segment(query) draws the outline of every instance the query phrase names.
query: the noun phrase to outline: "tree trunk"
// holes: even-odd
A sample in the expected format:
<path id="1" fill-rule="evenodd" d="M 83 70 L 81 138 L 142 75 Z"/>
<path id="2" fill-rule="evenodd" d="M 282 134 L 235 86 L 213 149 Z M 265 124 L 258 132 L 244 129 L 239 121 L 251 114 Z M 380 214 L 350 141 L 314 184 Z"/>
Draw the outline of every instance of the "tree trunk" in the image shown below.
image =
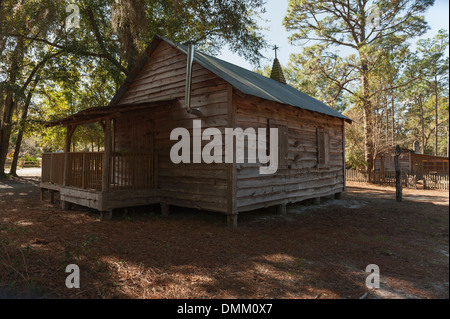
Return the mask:
<path id="1" fill-rule="evenodd" d="M 363 106 L 364 124 L 365 145 L 364 146 L 365 156 L 365 160 L 367 163 L 367 168 L 370 172 L 373 168 L 374 161 L 373 154 L 374 156 L 373 131 L 373 116 L 371 108 L 371 103 L 368 101 L 364 101 L 365 105 Z"/>
<path id="2" fill-rule="evenodd" d="M 374 160 L 373 156 L 374 154 L 373 131 L 373 125 L 374 123 L 372 105 L 369 96 L 369 81 L 367 71 L 368 73 L 368 67 L 367 63 L 363 57 L 361 57 L 362 62 L 361 65 L 361 84 L 362 90 L 361 94 L 362 98 L 361 99 L 363 111 L 364 138 L 364 146 L 365 160 L 367 164 L 367 169 L 370 173 L 372 171 L 374 164 Z"/>
<path id="3" fill-rule="evenodd" d="M 435 97 L 435 148 L 434 155 L 437 156 L 438 154 L 438 86 L 437 77 L 435 74 L 435 85 L 434 89 Z"/>
<path id="4" fill-rule="evenodd" d="M 15 100 L 15 94 L 12 90 L 7 90 L 3 113 L 0 124 L 0 176 L 5 176 L 5 168 L 6 158 L 8 153 L 9 143 L 11 134 L 12 126 L 12 120 L 14 109 L 16 105 Z M 15 84 L 19 72 L 19 68 L 23 58 L 23 41 L 20 37 L 14 50 L 13 58 L 11 63 L 11 67 L 9 71 L 9 77 L 8 81 L 10 85 Z"/>
<path id="5" fill-rule="evenodd" d="M 20 128 L 18 133 L 15 149 L 11 166 L 9 174 L 13 176 L 17 176 L 17 167 L 20 150 L 23 137 L 23 128 Z"/>
<path id="6" fill-rule="evenodd" d="M 388 144 L 389 128 L 389 109 L 387 99 L 385 95 L 384 99 L 385 111 L 386 115 L 385 132 L 385 146 L 389 145 Z"/>
<path id="7" fill-rule="evenodd" d="M 402 200 L 402 176 L 400 168 L 399 160 L 399 156 L 394 156 L 395 171 L 396 189 L 396 200 L 397 202 L 401 202 Z"/>
<path id="8" fill-rule="evenodd" d="M 11 163 L 10 175 L 17 176 L 17 167 L 20 150 L 24 132 L 25 122 L 27 117 L 29 105 L 31 101 L 32 93 L 33 90 L 28 93 L 28 94 L 25 102 L 23 108 L 20 122 L 20 126 L 17 138 L 12 164 Z"/>
<path id="9" fill-rule="evenodd" d="M 449 152 L 450 145 L 450 137 L 449 133 L 450 129 L 450 122 L 447 126 L 447 151 L 446 156 L 449 157 L 450 153 L 449 155 L 450 151 Z"/>
<path id="10" fill-rule="evenodd" d="M 419 95 L 419 101 L 420 113 L 421 131 L 421 137 L 422 141 L 421 146 L 422 144 L 421 153 L 424 154 L 425 154 L 425 147 L 426 149 L 425 140 L 425 133 L 424 124 L 423 105 L 422 97 L 423 96 Z"/>
<path id="11" fill-rule="evenodd" d="M 391 130 L 392 128 L 391 135 L 391 145 L 394 146 L 395 144 L 395 113 L 394 100 L 394 96 L 392 91 L 391 100 L 391 105 L 392 117 Z"/>

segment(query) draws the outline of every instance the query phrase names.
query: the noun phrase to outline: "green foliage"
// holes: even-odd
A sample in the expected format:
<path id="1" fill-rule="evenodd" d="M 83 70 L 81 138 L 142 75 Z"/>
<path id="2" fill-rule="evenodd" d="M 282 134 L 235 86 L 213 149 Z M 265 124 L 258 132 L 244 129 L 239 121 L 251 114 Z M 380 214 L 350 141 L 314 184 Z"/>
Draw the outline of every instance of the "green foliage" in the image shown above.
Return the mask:
<path id="1" fill-rule="evenodd" d="M 35 157 L 28 155 L 24 155 L 26 156 L 22 157 L 22 160 L 29 162 L 31 162 L 38 163 L 38 159 Z"/>
<path id="2" fill-rule="evenodd" d="M 348 165 L 358 167 L 364 164 L 371 168 L 377 154 L 393 144 L 399 144 L 411 148 L 413 126 L 410 106 L 417 95 L 439 82 L 441 96 L 448 96 L 442 88 L 448 82 L 445 77 L 448 72 L 448 57 L 446 68 L 440 50 L 445 50 L 448 39 L 444 31 L 440 31 L 436 39 L 419 40 L 418 45 L 423 54 L 411 53 L 409 40 L 424 33 L 428 27 L 422 15 L 434 2 L 429 0 L 399 1 L 382 0 L 370 2 L 353 0 L 345 2 L 334 0 L 317 1 L 309 0 L 290 0 L 288 12 L 283 22 L 287 30 L 292 32 L 290 39 L 292 43 L 302 45 L 304 49 L 298 54 L 292 55 L 285 76 L 291 84 L 340 111 L 347 110 L 354 121 L 348 131 L 346 158 Z M 440 122 L 448 124 L 448 113 L 441 112 L 443 106 L 439 106 Z M 442 76 L 437 82 L 429 76 L 437 70 L 442 70 Z M 413 90 L 409 88 L 418 82 L 417 78 L 429 78 Z M 433 124 L 427 120 L 427 129 L 431 131 Z M 440 128 L 441 139 L 446 139 L 443 135 L 444 124 Z M 423 60 L 434 61 L 433 66 Z M 440 147 L 444 148 L 445 142 L 441 142 Z M 417 125 L 413 135 L 417 136 Z"/>
<path id="3" fill-rule="evenodd" d="M 435 142 L 437 133 L 438 146 L 437 144 L 437 155 L 447 155 L 448 141 L 449 113 L 449 107 L 448 72 L 449 66 L 448 57 L 445 53 L 449 45 L 449 34 L 444 30 L 440 30 L 435 37 L 421 40 L 417 42 L 417 49 L 409 65 L 405 76 L 413 76 L 418 79 L 410 84 L 403 93 L 403 97 L 406 102 L 403 130 L 405 142 L 410 145 L 415 141 L 419 141 L 422 145 L 422 137 L 426 154 L 434 154 L 436 150 Z M 436 121 L 438 128 L 436 132 Z"/>
<path id="4" fill-rule="evenodd" d="M 91 107 L 107 105 L 117 89 L 134 66 L 137 58 L 156 34 L 181 42 L 195 40 L 199 49 L 214 54 L 225 46 L 242 56 L 259 68 L 260 50 L 267 46 L 258 22 L 264 9 L 263 0 L 241 0 L 227 1 L 193 0 L 184 1 L 172 0 L 153 1 L 135 0 L 105 1 L 89 0 L 76 2 L 80 9 L 80 28 L 66 29 L 66 19 L 69 14 L 65 10 L 70 1 L 37 0 L 22 2 L 2 0 L 0 15 L 0 114 L 11 114 L 11 120 L 0 118 L 0 155 L 8 153 L 14 147 L 19 129 L 24 129 L 25 137 L 40 136 L 22 154 L 37 156 L 39 152 L 63 150 L 65 134 L 64 128 L 44 126 L 46 122 L 56 120 Z M 368 154 L 374 155 L 394 142 L 408 147 L 422 135 L 418 121 L 417 97 L 423 96 L 426 144 L 425 148 L 434 153 L 434 109 L 438 108 L 438 151 L 441 155 L 446 153 L 448 134 L 448 60 L 444 53 L 448 45 L 448 33 L 442 29 L 435 38 L 418 41 L 417 52 L 411 52 L 408 40 L 422 34 L 427 28 L 422 14 L 434 3 L 429 0 L 417 0 L 337 1 L 289 0 L 289 9 L 283 22 L 293 44 L 307 44 L 298 54 L 294 54 L 283 70 L 288 83 L 340 111 L 353 110 L 355 132 L 348 140 L 347 160 L 357 167 L 369 161 Z M 79 127 L 73 137 L 75 150 L 99 150 L 103 144 L 103 132 L 98 124 Z M 10 112 L 6 112 L 8 97 L 14 97 Z M 30 95 L 28 116 L 21 120 Z M 267 66 L 260 72 L 269 76 L 271 67 Z M 378 14 L 379 19 L 371 19 Z"/>
<path id="5" fill-rule="evenodd" d="M 362 121 L 362 117 L 359 111 L 355 108 L 348 110 L 344 113 L 347 117 L 352 118 L 355 122 L 350 125 L 345 125 L 345 137 L 346 141 L 345 160 L 347 168 L 364 169 L 367 165 L 364 156 L 364 140 L 363 127 L 360 125 L 355 125 L 355 123 Z"/>
<path id="6" fill-rule="evenodd" d="M 295 54 L 291 55 L 289 63 L 286 69 L 286 77 L 289 83 L 300 90 L 320 100 L 331 107 L 341 112 L 347 108 L 348 98 L 348 93 L 343 88 L 340 81 L 333 80 L 333 78 L 337 78 L 341 75 L 350 74 L 349 68 L 345 61 L 335 53 L 329 53 L 325 52 L 325 46 L 321 45 L 312 45 L 314 46 L 304 48 L 301 54 Z M 331 70 L 331 73 L 328 74 L 317 68 L 318 64 L 324 69 Z M 347 77 L 342 81 L 350 81 Z"/>
<path id="7" fill-rule="evenodd" d="M 7 0 L 0 3 L 0 114 L 6 115 L 5 119 L 0 119 L 0 175 L 3 171 L 2 160 L 8 151 L 11 136 L 16 136 L 19 129 L 24 129 L 26 135 L 42 135 L 42 151 L 63 150 L 64 132 L 59 128 L 47 128 L 45 124 L 91 107 L 108 105 L 116 90 L 134 66 L 138 57 L 156 34 L 182 42 L 190 40 L 196 41 L 198 47 L 211 53 L 216 53 L 225 46 L 257 65 L 261 56 L 260 51 L 267 43 L 261 34 L 257 20 L 264 9 L 263 0 L 243 0 L 225 1 L 197 0 L 182 1 L 174 0 L 152 1 L 135 0 L 105 1 L 90 0 L 75 2 L 80 12 L 79 28 L 67 28 L 66 22 L 69 15 L 65 10 L 72 2 L 60 0 L 53 1 L 37 0 L 21 2 Z M 98 148 L 103 144 L 101 131 L 98 126 L 91 125 L 77 130 L 74 137 L 76 149 Z M 19 120 L 25 109 L 29 110 L 25 121 Z M 13 126 L 5 126 L 8 122 L 13 122 Z"/>

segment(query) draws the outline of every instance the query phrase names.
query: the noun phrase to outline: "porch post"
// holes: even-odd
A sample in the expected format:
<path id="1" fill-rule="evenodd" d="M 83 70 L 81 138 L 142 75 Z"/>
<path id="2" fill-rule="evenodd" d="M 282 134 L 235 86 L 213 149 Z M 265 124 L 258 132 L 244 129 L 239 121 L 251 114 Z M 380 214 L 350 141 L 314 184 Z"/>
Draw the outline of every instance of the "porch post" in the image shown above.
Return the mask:
<path id="1" fill-rule="evenodd" d="M 77 126 L 75 125 L 68 125 L 67 128 L 65 143 L 64 154 L 64 160 L 63 181 L 63 186 L 66 186 L 68 182 L 69 169 L 69 155 L 71 143 L 71 139 L 74 132 Z M 62 209 L 65 210 L 70 210 L 71 208 L 71 203 L 67 202 L 68 201 L 61 200 L 60 203 Z M 51 202 L 53 199 L 53 197 L 51 197 Z"/>
<path id="2" fill-rule="evenodd" d="M 104 149 L 105 149 L 103 158 L 102 177 L 102 192 L 107 192 L 109 189 L 109 184 L 110 166 L 111 162 L 112 144 L 111 120 L 110 118 L 109 118 L 108 117 L 105 121 L 105 128 L 104 133 L 105 131 L 104 144 Z"/>
<path id="3" fill-rule="evenodd" d="M 76 128 L 76 126 L 69 125 L 67 128 L 65 143 L 64 154 L 64 162 L 63 181 L 63 186 L 67 185 L 68 174 L 69 166 L 69 158 L 68 153 L 70 152 L 71 140 L 73 134 Z"/>

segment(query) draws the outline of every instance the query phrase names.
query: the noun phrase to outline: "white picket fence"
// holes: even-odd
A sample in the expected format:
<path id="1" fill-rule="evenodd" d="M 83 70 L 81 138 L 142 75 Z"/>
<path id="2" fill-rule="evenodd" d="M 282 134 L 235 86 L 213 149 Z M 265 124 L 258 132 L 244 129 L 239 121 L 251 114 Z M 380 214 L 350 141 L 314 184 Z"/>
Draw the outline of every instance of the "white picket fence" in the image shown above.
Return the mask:
<path id="1" fill-rule="evenodd" d="M 449 190 L 449 175 L 427 174 L 423 176 L 424 189 L 432 189 L 445 190 Z"/>
<path id="2" fill-rule="evenodd" d="M 384 172 L 374 171 L 369 174 L 368 172 L 364 171 L 360 171 L 353 169 L 346 169 L 346 180 L 348 181 L 370 183 L 386 185 L 391 186 L 395 186 L 395 171 L 386 171 Z M 424 189 L 449 190 L 449 174 L 424 174 L 422 180 Z M 402 171 L 402 183 L 405 187 L 412 188 L 417 188 L 417 182 L 419 181 L 416 175 L 406 173 Z"/>

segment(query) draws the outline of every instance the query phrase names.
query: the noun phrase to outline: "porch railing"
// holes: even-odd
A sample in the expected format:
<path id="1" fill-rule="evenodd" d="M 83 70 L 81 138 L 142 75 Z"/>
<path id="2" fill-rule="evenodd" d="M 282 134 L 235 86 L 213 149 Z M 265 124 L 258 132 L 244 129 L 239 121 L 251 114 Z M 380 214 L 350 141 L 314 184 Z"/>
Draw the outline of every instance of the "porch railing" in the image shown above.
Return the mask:
<path id="1" fill-rule="evenodd" d="M 42 155 L 42 168 L 41 181 L 49 183 L 63 185 L 64 163 L 64 153 L 46 153 Z"/>
<path id="2" fill-rule="evenodd" d="M 110 189 L 143 189 L 156 187 L 157 180 L 156 161 L 156 156 L 151 153 L 113 153 L 111 159 Z"/>
<path id="3" fill-rule="evenodd" d="M 421 179 L 423 184 L 423 189 L 428 189 L 449 190 L 449 174 L 423 174 L 420 179 L 417 175 L 407 173 L 402 171 L 402 185 L 409 188 L 417 188 L 417 182 Z M 352 169 L 346 169 L 346 181 L 372 183 L 377 184 L 381 184 L 395 187 L 395 171 L 386 171 L 382 172 L 378 171 L 374 171 L 370 173 L 363 171 L 359 171 Z"/>
<path id="4" fill-rule="evenodd" d="M 110 159 L 109 189 L 113 190 L 128 189 L 143 189 L 156 187 L 157 179 L 157 172 L 156 168 L 157 162 L 155 154 L 151 153 L 121 153 L 113 152 Z M 70 186 L 85 189 L 102 190 L 103 159 L 104 155 L 103 152 L 74 152 L 68 154 L 68 165 L 66 169 L 66 186 Z M 62 185 L 64 181 L 64 173 L 65 153 L 45 153 L 42 157 L 42 182 L 57 184 Z"/>

